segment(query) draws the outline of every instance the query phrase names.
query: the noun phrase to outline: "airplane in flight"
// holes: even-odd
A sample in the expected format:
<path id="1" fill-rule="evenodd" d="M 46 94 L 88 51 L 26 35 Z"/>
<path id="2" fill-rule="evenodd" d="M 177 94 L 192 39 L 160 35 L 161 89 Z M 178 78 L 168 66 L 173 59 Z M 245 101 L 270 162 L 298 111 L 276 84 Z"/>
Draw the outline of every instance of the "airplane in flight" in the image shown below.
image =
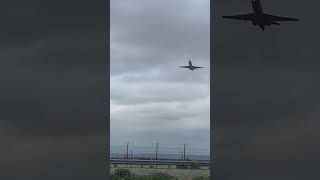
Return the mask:
<path id="1" fill-rule="evenodd" d="M 192 71 L 198 68 L 204 68 L 202 67 L 193 66 L 191 60 L 188 61 L 189 65 L 187 66 L 179 66 L 182 68 L 187 68 Z"/>
<path id="2" fill-rule="evenodd" d="M 254 26 L 258 25 L 263 31 L 265 30 L 265 26 L 277 25 L 281 25 L 275 21 L 299 21 L 299 19 L 286 17 L 282 17 L 273 15 L 265 14 L 263 11 L 260 0 L 251 0 L 252 7 L 253 9 L 253 13 L 249 13 L 241 15 L 226 16 L 222 16 L 222 18 L 232 19 L 239 20 L 244 20 L 251 21 Z"/>

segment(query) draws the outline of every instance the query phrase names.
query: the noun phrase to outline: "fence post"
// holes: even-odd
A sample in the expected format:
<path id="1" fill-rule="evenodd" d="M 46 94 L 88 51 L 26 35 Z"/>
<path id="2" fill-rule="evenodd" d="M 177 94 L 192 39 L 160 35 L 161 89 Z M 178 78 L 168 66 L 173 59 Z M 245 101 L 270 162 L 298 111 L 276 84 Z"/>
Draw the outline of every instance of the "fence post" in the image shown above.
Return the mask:
<path id="1" fill-rule="evenodd" d="M 156 160 L 158 160 L 158 143 L 157 141 L 156 148 Z M 157 163 L 155 167 L 157 168 Z"/>

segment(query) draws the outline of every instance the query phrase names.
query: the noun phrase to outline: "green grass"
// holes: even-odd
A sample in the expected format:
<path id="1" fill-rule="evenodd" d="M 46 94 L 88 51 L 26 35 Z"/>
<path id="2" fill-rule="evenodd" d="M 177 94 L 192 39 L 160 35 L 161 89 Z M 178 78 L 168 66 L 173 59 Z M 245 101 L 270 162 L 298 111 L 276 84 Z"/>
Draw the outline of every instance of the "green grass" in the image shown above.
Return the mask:
<path id="1" fill-rule="evenodd" d="M 111 180 L 174 180 L 178 179 L 174 177 L 166 174 L 158 173 L 147 175 L 136 175 L 132 173 L 128 170 L 124 169 L 117 169 L 111 176 Z"/>
<path id="2" fill-rule="evenodd" d="M 181 164 L 177 164 L 176 167 L 178 169 L 188 169 L 188 166 L 182 163 Z"/>
<path id="3" fill-rule="evenodd" d="M 160 173 L 156 173 L 148 175 L 137 175 L 130 172 L 129 170 L 125 169 L 117 169 L 111 176 L 111 180 L 178 180 L 178 178 L 166 174 Z M 194 177 L 193 180 L 209 180 L 209 177 Z"/>
<path id="4" fill-rule="evenodd" d="M 209 177 L 194 177 L 193 180 L 209 180 Z"/>

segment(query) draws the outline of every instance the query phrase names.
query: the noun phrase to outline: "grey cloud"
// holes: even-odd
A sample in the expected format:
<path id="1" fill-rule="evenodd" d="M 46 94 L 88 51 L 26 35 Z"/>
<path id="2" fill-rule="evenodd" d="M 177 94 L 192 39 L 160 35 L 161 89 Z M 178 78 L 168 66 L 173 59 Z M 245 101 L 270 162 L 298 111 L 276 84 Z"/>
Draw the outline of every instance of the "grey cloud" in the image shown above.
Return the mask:
<path id="1" fill-rule="evenodd" d="M 120 103 L 135 104 L 151 102 L 157 101 L 164 102 L 169 102 L 180 101 L 189 102 L 195 99 L 201 98 L 206 96 L 210 93 L 208 87 L 202 84 L 184 83 L 173 83 L 165 82 L 159 83 L 161 82 L 153 82 L 152 81 L 148 83 L 144 82 L 138 83 L 120 83 L 122 84 L 115 83 L 111 89 L 112 100 L 116 103 Z"/>
<path id="2" fill-rule="evenodd" d="M 161 143 L 172 145 L 182 141 L 188 141 L 191 146 L 198 146 L 209 148 L 209 105 L 208 101 L 209 93 L 209 29 L 209 1 L 141 1 L 136 2 L 128 1 L 111 1 L 111 7 L 111 124 L 111 144 L 120 144 L 129 140 L 135 143 L 149 143 L 157 140 Z M 179 68 L 179 66 L 186 65 L 188 56 L 192 59 L 193 65 L 206 67 L 200 70 L 192 72 L 186 69 Z M 202 139 L 205 141 L 200 143 L 197 139 Z M 128 126 L 132 127 L 129 129 L 122 129 Z M 190 136 L 181 134 L 188 134 L 190 131 Z M 200 122 L 197 126 L 195 122 Z"/>
<path id="3" fill-rule="evenodd" d="M 193 6 L 199 2 L 186 1 L 176 1 L 173 6 L 172 1 L 163 1 L 159 3 L 143 1 L 137 4 L 130 2 L 125 7 L 137 6 L 136 10 L 132 12 L 126 8 L 119 6 L 119 2 L 113 2 L 111 12 L 111 62 L 118 62 L 116 63 L 111 63 L 113 73 L 119 71 L 124 66 L 130 66 L 132 71 L 142 65 L 150 66 L 160 64 L 166 62 L 175 61 L 179 59 L 183 62 L 190 54 L 194 60 L 201 59 L 208 61 L 209 53 L 209 8 L 204 5 L 200 6 Z M 183 8 L 183 13 L 179 13 Z M 203 5 L 205 1 L 201 1 Z M 119 67 L 115 64 L 120 64 Z"/>
<path id="4" fill-rule="evenodd" d="M 209 103 L 204 103 L 206 100 L 200 100 L 196 101 L 191 101 L 191 103 L 180 102 L 172 103 L 162 102 L 164 103 L 156 103 L 133 105 L 122 105 L 122 108 L 117 108 L 117 105 L 112 105 L 111 114 L 111 120 L 112 127 L 111 136 L 113 136 L 113 144 L 117 144 L 123 142 L 118 140 L 121 136 L 124 140 L 133 139 L 135 143 L 143 141 L 146 143 L 150 142 L 153 137 L 154 140 L 158 139 L 162 143 L 166 142 L 167 144 L 176 145 L 178 137 L 190 134 L 190 136 L 198 137 L 205 139 L 209 138 L 208 134 L 209 132 L 208 126 L 209 112 L 208 114 L 209 107 Z M 204 142 L 192 141 L 193 138 L 189 139 L 182 139 L 179 141 L 188 141 L 194 147 L 206 144 L 207 149 L 209 145 L 208 141 Z M 121 130 L 124 126 L 131 127 L 125 131 Z M 169 137 L 169 133 L 177 138 L 165 138 Z M 199 134 L 202 131 L 206 131 L 207 134 L 203 133 Z M 168 135 L 163 135 L 168 132 Z"/>

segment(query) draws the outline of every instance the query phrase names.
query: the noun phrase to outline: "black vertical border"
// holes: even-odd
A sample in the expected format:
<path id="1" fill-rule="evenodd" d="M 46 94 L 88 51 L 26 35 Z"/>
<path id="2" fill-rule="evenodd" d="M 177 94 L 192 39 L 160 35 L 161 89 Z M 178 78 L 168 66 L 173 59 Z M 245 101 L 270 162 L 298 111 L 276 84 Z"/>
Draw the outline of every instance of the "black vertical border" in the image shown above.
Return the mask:
<path id="1" fill-rule="evenodd" d="M 106 0 L 106 15 L 105 13 L 106 19 L 106 31 L 105 35 L 106 43 L 106 80 L 106 98 L 105 102 L 106 106 L 106 113 L 105 117 L 106 121 L 106 165 L 106 174 L 107 178 L 105 179 L 110 179 L 110 0 Z"/>

